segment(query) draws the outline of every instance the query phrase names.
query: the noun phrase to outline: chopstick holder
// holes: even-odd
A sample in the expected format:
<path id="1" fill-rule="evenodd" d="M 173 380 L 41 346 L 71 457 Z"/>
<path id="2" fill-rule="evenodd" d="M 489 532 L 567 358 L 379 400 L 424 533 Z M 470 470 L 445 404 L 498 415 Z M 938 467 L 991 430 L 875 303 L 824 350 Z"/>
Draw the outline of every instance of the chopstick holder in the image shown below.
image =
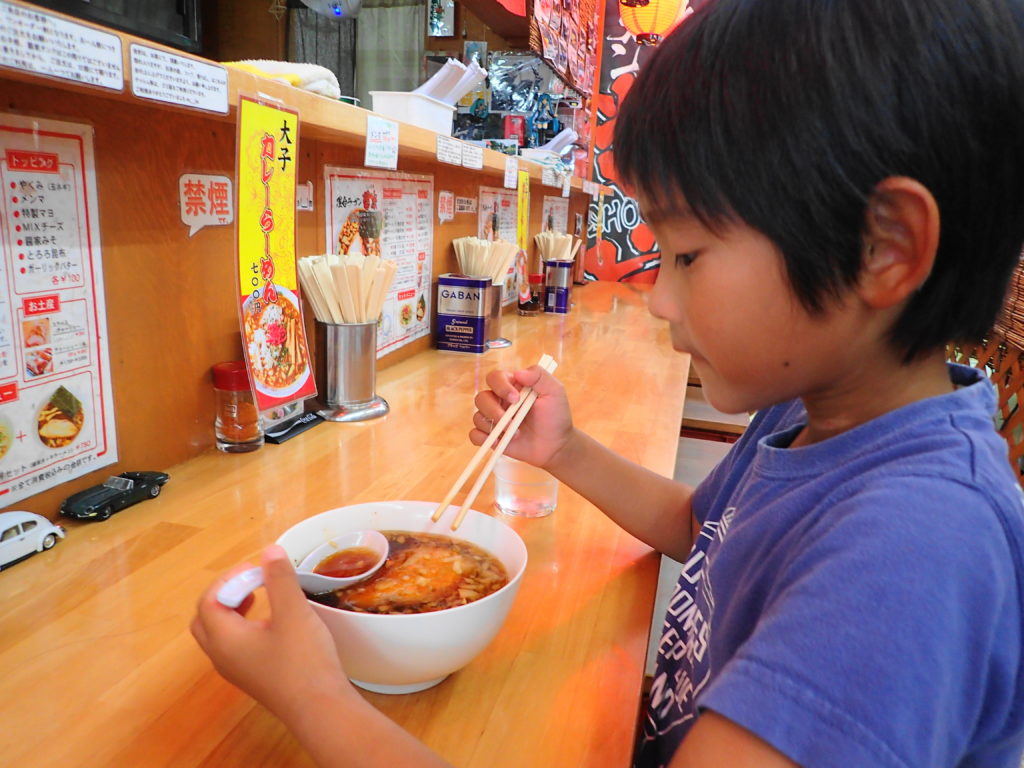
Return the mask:
<path id="1" fill-rule="evenodd" d="M 475 500 L 498 460 L 536 400 L 538 394 L 530 387 L 525 387 L 520 393 L 520 399 L 509 407 L 494 426 L 490 433 L 432 515 L 432 521 L 436 522 L 447 508 L 458 491 L 487 454 L 488 450 L 497 442 L 495 449 L 467 496 L 451 525 L 451 530 L 457 530 L 469 508 Z M 550 355 L 544 354 L 537 364 L 550 374 L 557 368 L 557 363 Z"/>

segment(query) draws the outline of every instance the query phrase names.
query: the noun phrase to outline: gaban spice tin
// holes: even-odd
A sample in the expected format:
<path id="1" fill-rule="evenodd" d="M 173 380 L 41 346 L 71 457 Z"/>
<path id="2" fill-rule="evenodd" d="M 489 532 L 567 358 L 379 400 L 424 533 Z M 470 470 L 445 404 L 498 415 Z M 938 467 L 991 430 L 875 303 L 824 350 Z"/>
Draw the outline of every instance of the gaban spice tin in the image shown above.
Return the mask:
<path id="1" fill-rule="evenodd" d="M 573 262 L 569 261 L 548 260 L 544 262 L 545 266 L 545 296 L 544 311 L 550 313 L 568 313 L 570 304 L 570 291 L 572 284 L 571 274 Z"/>
<path id="2" fill-rule="evenodd" d="M 489 326 L 488 287 L 491 281 L 487 278 L 470 277 L 449 273 L 440 275 L 438 281 L 436 345 L 438 349 L 474 353 L 482 353 L 488 349 L 487 343 Z"/>

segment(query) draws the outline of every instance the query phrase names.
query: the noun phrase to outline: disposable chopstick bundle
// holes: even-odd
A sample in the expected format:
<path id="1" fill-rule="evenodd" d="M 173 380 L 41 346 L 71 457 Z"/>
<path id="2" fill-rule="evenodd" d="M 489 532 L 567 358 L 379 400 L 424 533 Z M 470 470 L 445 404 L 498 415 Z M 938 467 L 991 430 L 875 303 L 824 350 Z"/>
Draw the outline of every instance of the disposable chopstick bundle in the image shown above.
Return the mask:
<path id="1" fill-rule="evenodd" d="M 502 240 L 488 241 L 473 237 L 466 237 L 453 239 L 453 246 L 461 273 L 469 276 L 490 278 L 492 282 L 503 284 L 508 271 L 514 260 L 517 249 L 516 245 Z"/>
<path id="2" fill-rule="evenodd" d="M 381 260 L 375 256 L 349 255 L 344 257 L 319 255 L 303 257 L 298 260 L 299 277 L 304 294 L 312 307 L 317 320 L 332 324 L 373 322 L 379 318 L 389 289 L 397 268 L 394 262 Z"/>
<path id="3" fill-rule="evenodd" d="M 493 426 L 491 432 L 479 448 L 432 515 L 432 519 L 435 523 L 448 507 L 452 500 L 493 446 L 493 452 L 465 499 L 451 525 L 451 530 L 456 530 L 479 493 L 495 465 L 535 402 L 537 396 L 531 387 L 525 387 L 520 393 L 519 399 L 507 408 L 504 414 Z M 557 363 L 550 355 L 544 354 L 537 364 L 550 374 L 557 368 Z"/>
<path id="4" fill-rule="evenodd" d="M 535 243 L 542 259 L 547 260 L 570 261 L 574 259 L 582 240 L 578 240 L 570 235 L 548 231 L 544 231 L 535 236 Z"/>

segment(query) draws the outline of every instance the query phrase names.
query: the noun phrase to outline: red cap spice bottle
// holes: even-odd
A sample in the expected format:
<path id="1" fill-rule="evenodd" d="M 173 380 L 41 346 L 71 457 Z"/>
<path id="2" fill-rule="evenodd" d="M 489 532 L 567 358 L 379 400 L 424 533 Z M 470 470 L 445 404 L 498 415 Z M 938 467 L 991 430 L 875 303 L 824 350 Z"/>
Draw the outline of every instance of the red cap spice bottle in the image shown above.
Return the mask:
<path id="1" fill-rule="evenodd" d="M 214 364 L 212 372 L 216 404 L 215 431 L 217 448 L 223 452 L 238 453 L 254 451 L 264 444 L 264 438 L 259 412 L 254 401 L 244 361 L 230 361 Z"/>

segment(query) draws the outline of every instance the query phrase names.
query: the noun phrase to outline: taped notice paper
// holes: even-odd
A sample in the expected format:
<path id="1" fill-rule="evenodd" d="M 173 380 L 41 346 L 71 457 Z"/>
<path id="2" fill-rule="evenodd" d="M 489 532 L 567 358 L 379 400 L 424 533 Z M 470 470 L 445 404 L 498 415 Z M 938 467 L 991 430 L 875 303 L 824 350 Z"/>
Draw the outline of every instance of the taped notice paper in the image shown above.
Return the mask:
<path id="1" fill-rule="evenodd" d="M 228 176 L 201 174 L 183 174 L 179 179 L 179 206 L 181 221 L 188 227 L 190 238 L 205 226 L 221 226 L 233 223 L 234 219 L 232 183 Z"/>
<path id="2" fill-rule="evenodd" d="M 440 191 L 438 195 L 438 217 L 441 222 L 449 221 L 454 219 L 455 207 L 455 196 L 453 192 L 449 191 Z"/>

